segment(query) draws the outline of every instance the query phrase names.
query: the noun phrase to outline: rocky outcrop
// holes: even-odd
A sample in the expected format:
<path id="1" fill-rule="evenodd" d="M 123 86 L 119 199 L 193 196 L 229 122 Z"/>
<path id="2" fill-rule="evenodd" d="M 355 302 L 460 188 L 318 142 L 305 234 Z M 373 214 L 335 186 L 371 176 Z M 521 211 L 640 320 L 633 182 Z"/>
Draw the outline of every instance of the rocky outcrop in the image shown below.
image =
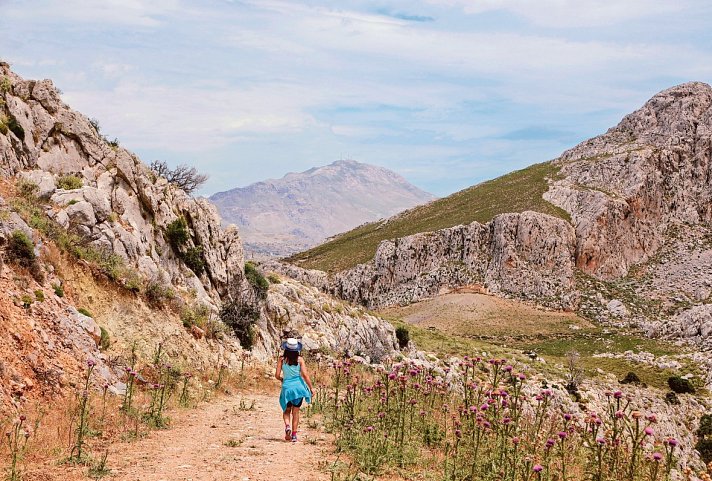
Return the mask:
<path id="1" fill-rule="evenodd" d="M 672 224 L 709 222 L 712 218 L 712 86 L 696 82 L 677 86 L 657 94 L 640 109 L 624 118 L 618 125 L 602 135 L 589 140 L 564 153 L 555 163 L 560 167 L 560 179 L 553 182 L 544 199 L 570 212 L 576 229 L 576 264 L 584 271 L 602 278 L 611 279 L 625 275 L 631 266 L 649 259 L 664 242 L 666 232 Z"/>
<path id="2" fill-rule="evenodd" d="M 306 350 L 328 352 L 344 352 L 351 356 L 360 356 L 368 362 L 381 362 L 387 357 L 391 357 L 398 350 L 394 329 L 387 321 L 367 313 L 360 307 L 353 306 L 324 293 L 317 288 L 300 283 L 288 278 L 282 278 L 281 282 L 271 286 L 265 308 L 272 330 L 272 338 L 267 338 L 257 350 L 264 351 L 264 357 L 271 358 L 275 352 L 276 342 L 283 333 L 296 333 L 301 339 Z M 269 331 L 263 327 L 262 332 Z"/>
<path id="3" fill-rule="evenodd" d="M 373 261 L 334 275 L 327 284 L 324 280 L 324 273 L 302 270 L 292 265 L 268 264 L 275 270 L 326 290 L 343 299 L 372 308 L 398 304 L 402 305 L 435 295 L 443 289 L 469 284 L 480 284 L 491 292 L 502 295 L 534 300 L 554 307 L 571 308 L 577 300 L 574 292 L 574 268 L 575 236 L 572 226 L 562 219 L 535 212 L 499 215 L 487 224 L 474 223 L 382 242 Z"/>
<path id="4" fill-rule="evenodd" d="M 0 136 L 0 175 L 7 177 L 18 174 L 24 179 L 37 185 L 37 196 L 52 201 L 48 213 L 59 225 L 75 233 L 95 247 L 119 255 L 149 281 L 171 284 L 187 292 L 195 292 L 200 301 L 215 306 L 225 297 L 238 296 L 245 288 L 243 271 L 244 257 L 237 229 L 223 229 L 216 209 L 206 200 L 193 198 L 154 174 L 136 156 L 114 143 L 108 142 L 88 119 L 63 104 L 51 81 L 24 80 L 10 71 L 6 64 L 1 64 L 0 75 L 10 79 L 11 88 L 2 94 L 6 112 L 3 117 L 13 120 L 19 126 Z M 186 247 L 200 247 L 205 271 L 197 275 L 181 261 L 165 236 L 166 226 L 180 218 L 186 219 L 190 235 Z M 64 185 L 58 180 L 67 174 L 76 177 L 81 185 Z"/>

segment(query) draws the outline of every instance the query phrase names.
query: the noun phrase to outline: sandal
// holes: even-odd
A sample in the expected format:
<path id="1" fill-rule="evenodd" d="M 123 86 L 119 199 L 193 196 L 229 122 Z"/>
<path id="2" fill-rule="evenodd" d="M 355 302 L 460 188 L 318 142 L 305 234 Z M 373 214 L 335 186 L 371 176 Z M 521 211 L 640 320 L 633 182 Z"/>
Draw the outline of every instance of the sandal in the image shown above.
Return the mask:
<path id="1" fill-rule="evenodd" d="M 285 441 L 290 441 L 291 438 L 292 440 L 292 435 L 290 426 L 288 425 L 286 425 L 285 430 L 285 438 L 284 436 Z"/>

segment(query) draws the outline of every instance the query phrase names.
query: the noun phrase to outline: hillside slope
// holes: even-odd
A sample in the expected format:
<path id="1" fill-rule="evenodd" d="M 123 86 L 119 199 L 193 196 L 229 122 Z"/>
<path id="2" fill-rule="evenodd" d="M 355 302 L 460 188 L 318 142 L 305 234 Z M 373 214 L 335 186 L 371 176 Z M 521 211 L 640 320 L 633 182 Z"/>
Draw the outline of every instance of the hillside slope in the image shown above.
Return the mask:
<path id="1" fill-rule="evenodd" d="M 280 179 L 263 181 L 248 186 L 214 194 L 210 199 L 218 208 L 223 219 L 238 226 L 245 243 L 246 250 L 251 253 L 282 256 L 303 250 L 324 241 L 328 237 L 367 222 L 387 217 L 417 205 L 432 201 L 434 197 L 409 183 L 401 176 L 387 169 L 350 160 L 340 160 L 326 166 L 313 168 L 302 173 L 290 173 Z"/>
<path id="2" fill-rule="evenodd" d="M 542 195 L 548 188 L 548 179 L 557 175 L 558 168 L 550 163 L 541 163 L 474 186 L 427 204 L 419 206 L 385 220 L 367 224 L 337 236 L 321 245 L 289 257 L 287 261 L 308 269 L 317 269 L 332 273 L 348 269 L 372 259 L 381 241 L 475 222 L 485 223 L 493 219 L 497 214 L 530 210 L 568 219 L 568 214 L 543 199 Z"/>

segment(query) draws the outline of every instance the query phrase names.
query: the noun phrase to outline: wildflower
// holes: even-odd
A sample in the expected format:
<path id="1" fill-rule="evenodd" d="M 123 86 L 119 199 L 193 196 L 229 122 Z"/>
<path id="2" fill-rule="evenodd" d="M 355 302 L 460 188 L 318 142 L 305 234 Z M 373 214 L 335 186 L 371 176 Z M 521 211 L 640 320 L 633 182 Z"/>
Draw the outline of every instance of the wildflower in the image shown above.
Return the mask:
<path id="1" fill-rule="evenodd" d="M 511 423 L 511 418 L 509 417 L 504 417 L 502 420 L 502 424 L 507 425 Z"/>
<path id="2" fill-rule="evenodd" d="M 389 380 L 393 380 L 396 379 L 397 375 L 395 372 L 391 372 L 390 374 L 389 372 L 388 378 Z"/>
<path id="3" fill-rule="evenodd" d="M 566 421 L 570 421 L 572 419 L 572 415 L 568 413 L 566 413 L 565 415 L 564 413 L 564 418 Z"/>
<path id="4" fill-rule="evenodd" d="M 522 381 L 526 379 L 526 375 L 524 373 L 520 373 L 519 375 L 518 373 L 518 379 Z"/>
<path id="5" fill-rule="evenodd" d="M 654 433 L 652 428 L 648 427 L 646 427 L 644 431 L 645 435 L 648 436 L 652 436 L 653 434 Z"/>
<path id="6" fill-rule="evenodd" d="M 565 431 L 561 431 L 558 433 L 558 437 L 562 440 L 563 440 L 567 437 L 567 433 Z"/>
<path id="7" fill-rule="evenodd" d="M 96 361 L 90 358 L 87 361 L 88 368 L 89 367 L 94 367 L 96 365 Z"/>
<path id="8" fill-rule="evenodd" d="M 518 445 L 520 441 L 520 438 L 515 436 L 515 437 L 512 438 L 512 442 L 514 445 Z"/>
<path id="9" fill-rule="evenodd" d="M 30 433 L 27 429 L 24 433 L 25 439 L 28 439 L 30 437 Z"/>
<path id="10" fill-rule="evenodd" d="M 642 413 L 639 411 L 636 410 L 631 412 L 631 417 L 634 419 L 639 419 L 642 417 Z"/>
<path id="11" fill-rule="evenodd" d="M 543 470 L 543 466 L 539 464 L 535 464 L 533 467 L 533 471 L 537 473 L 541 472 Z"/>
<path id="12" fill-rule="evenodd" d="M 462 433 L 460 429 L 456 429 L 455 431 L 455 435 L 458 439 L 461 438 Z"/>
<path id="13" fill-rule="evenodd" d="M 659 452 L 654 452 L 652 456 L 652 458 L 656 461 L 660 461 L 662 458 L 663 457 L 661 453 Z"/>
<path id="14" fill-rule="evenodd" d="M 657 418 L 655 414 L 649 414 L 646 418 L 646 420 L 652 423 L 656 423 L 657 422 Z"/>
<path id="15" fill-rule="evenodd" d="M 385 417 L 385 413 L 384 412 L 380 412 L 379 411 L 378 416 L 379 419 L 383 419 Z"/>
<path id="16" fill-rule="evenodd" d="M 606 444 L 606 439 L 602 437 L 598 437 L 596 440 L 596 441 L 599 445 L 603 445 Z"/>
<path id="17" fill-rule="evenodd" d="M 364 431 L 369 433 L 373 431 L 374 429 L 374 427 L 372 426 L 367 426 L 364 430 Z"/>
<path id="18" fill-rule="evenodd" d="M 19 422 L 23 422 L 27 419 L 25 415 L 20 415 L 19 420 L 21 421 Z"/>
<path id="19" fill-rule="evenodd" d="M 666 441 L 669 446 L 673 447 L 677 446 L 678 442 L 675 438 L 668 438 L 667 441 Z"/>
<path id="20" fill-rule="evenodd" d="M 621 391 L 616 391 L 613 393 L 613 397 L 616 399 L 621 399 L 623 395 Z"/>
<path id="21" fill-rule="evenodd" d="M 508 365 L 504 367 L 504 371 L 507 372 L 512 372 L 513 368 L 513 366 L 509 365 Z"/>
<path id="22" fill-rule="evenodd" d="M 554 446 L 555 444 L 555 440 L 551 438 L 550 438 L 546 440 L 545 446 L 546 448 L 550 448 Z"/>
<path id="23" fill-rule="evenodd" d="M 477 407 L 473 405 L 469 407 L 469 411 L 472 413 L 475 413 L 477 411 Z"/>
<path id="24" fill-rule="evenodd" d="M 619 410 L 615 412 L 615 416 L 617 419 L 621 419 L 625 416 L 624 415 L 623 411 Z"/>

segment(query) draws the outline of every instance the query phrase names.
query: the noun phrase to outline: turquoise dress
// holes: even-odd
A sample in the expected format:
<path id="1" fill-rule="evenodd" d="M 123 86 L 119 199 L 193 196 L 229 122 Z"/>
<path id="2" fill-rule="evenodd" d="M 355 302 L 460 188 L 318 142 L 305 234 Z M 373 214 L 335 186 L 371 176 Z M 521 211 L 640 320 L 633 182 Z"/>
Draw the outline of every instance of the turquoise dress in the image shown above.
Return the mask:
<path id="1" fill-rule="evenodd" d="M 283 379 L 279 402 L 283 412 L 287 409 L 287 402 L 298 403 L 303 399 L 308 403 L 311 403 L 311 394 L 304 380 L 301 375 L 301 368 L 300 364 L 294 365 L 283 363 L 282 368 Z"/>

